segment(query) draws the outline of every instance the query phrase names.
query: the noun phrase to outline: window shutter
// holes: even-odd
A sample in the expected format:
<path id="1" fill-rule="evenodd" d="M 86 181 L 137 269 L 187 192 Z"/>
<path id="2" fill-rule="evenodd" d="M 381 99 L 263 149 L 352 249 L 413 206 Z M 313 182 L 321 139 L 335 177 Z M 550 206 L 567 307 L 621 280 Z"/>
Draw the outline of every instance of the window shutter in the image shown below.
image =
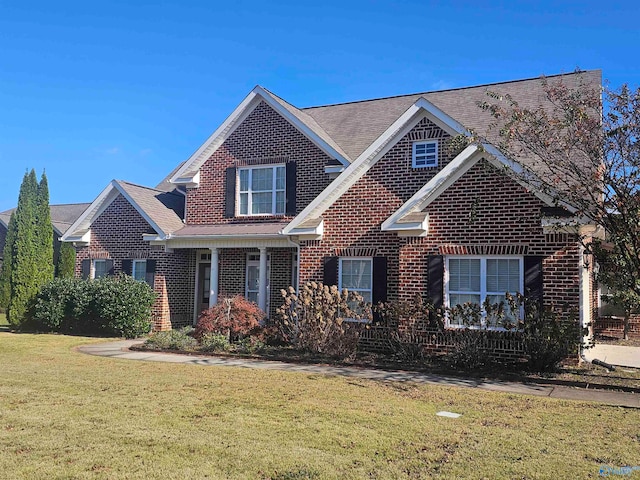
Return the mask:
<path id="1" fill-rule="evenodd" d="M 231 218 L 235 216 L 236 183 L 236 167 L 230 167 L 226 169 L 225 186 L 225 218 Z"/>
<path id="2" fill-rule="evenodd" d="M 325 257 L 324 260 L 323 283 L 329 286 L 334 285 L 338 286 L 338 257 Z"/>
<path id="3" fill-rule="evenodd" d="M 427 291 L 429 299 L 435 308 L 441 308 L 444 303 L 443 295 L 444 296 L 443 286 L 444 284 L 444 257 L 440 255 L 433 255 L 428 257 L 428 286 Z"/>
<path id="4" fill-rule="evenodd" d="M 156 260 L 152 259 L 147 259 L 146 262 L 146 279 L 145 277 L 146 282 L 150 285 L 152 289 L 154 288 L 154 284 L 156 267 Z"/>
<path id="5" fill-rule="evenodd" d="M 131 275 L 132 273 L 132 260 L 130 259 L 126 259 L 122 260 L 122 272 L 127 275 Z"/>
<path id="6" fill-rule="evenodd" d="M 524 256 L 524 294 L 529 300 L 537 304 L 540 309 L 542 307 L 543 293 L 543 273 L 542 264 L 544 256 Z"/>
<path id="7" fill-rule="evenodd" d="M 296 215 L 296 164 L 295 160 L 290 162 L 286 163 L 286 215 Z"/>
<path id="8" fill-rule="evenodd" d="M 387 257 L 373 257 L 373 278 L 372 301 L 374 305 L 380 302 L 385 302 L 387 299 Z"/>
<path id="9" fill-rule="evenodd" d="M 109 259 L 105 260 L 105 268 L 107 276 L 113 276 L 114 274 L 114 262 L 112 259 Z"/>
<path id="10" fill-rule="evenodd" d="M 91 260 L 89 259 L 83 259 L 81 263 L 81 273 L 82 279 L 89 279 L 90 277 Z"/>

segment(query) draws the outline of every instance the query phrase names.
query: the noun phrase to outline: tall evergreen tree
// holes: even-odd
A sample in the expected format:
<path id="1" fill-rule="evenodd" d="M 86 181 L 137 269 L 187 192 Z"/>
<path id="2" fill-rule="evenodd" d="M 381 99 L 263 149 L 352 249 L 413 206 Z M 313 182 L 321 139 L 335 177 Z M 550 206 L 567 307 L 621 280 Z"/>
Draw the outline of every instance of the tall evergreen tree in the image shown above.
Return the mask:
<path id="1" fill-rule="evenodd" d="M 38 267 L 38 275 L 36 282 L 38 288 L 53 279 L 54 274 L 53 253 L 53 230 L 50 213 L 48 183 L 46 175 L 43 171 L 37 190 L 35 217 L 35 256 Z"/>
<path id="2" fill-rule="evenodd" d="M 74 278 L 75 269 L 76 251 L 74 246 L 70 243 L 66 242 L 62 242 L 60 246 L 57 265 L 56 266 L 56 277 L 63 278 Z"/>
<path id="3" fill-rule="evenodd" d="M 0 308 L 7 309 L 9 304 L 11 286 L 10 288 L 11 269 L 13 261 L 12 256 L 15 240 L 16 218 L 14 214 L 12 214 L 8 225 L 8 229 L 5 241 L 5 245 L 3 255 L 3 262 L 2 269 L 0 272 Z"/>
<path id="4" fill-rule="evenodd" d="M 20 189 L 17 208 L 13 215 L 15 219 L 15 234 L 10 254 L 11 259 L 10 274 L 10 296 L 7 314 L 7 319 L 12 326 L 19 327 L 24 318 L 28 303 L 37 292 L 38 265 L 35 253 L 36 235 L 35 227 L 36 223 L 36 210 L 38 185 L 35 170 L 30 172 L 25 174 Z"/>

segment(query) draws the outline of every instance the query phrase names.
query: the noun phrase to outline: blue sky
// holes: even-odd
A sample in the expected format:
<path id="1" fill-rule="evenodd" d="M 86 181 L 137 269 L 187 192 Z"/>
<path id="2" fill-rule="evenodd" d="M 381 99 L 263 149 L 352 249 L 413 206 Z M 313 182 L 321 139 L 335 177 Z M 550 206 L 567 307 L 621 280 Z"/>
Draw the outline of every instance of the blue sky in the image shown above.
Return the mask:
<path id="1" fill-rule="evenodd" d="M 153 186 L 178 164 L 190 156 L 257 83 L 300 107 L 474 85 L 588 69 L 600 69 L 613 88 L 625 82 L 637 88 L 640 78 L 638 58 L 640 5 L 637 1 L 522 2 L 518 1 L 464 2 L 394 1 L 249 1 L 224 2 L 184 0 L 180 2 L 112 1 L 97 2 L 0 1 L 0 212 L 15 205 L 23 173 L 30 168 L 47 172 L 52 203 L 91 202 L 113 178 Z"/>

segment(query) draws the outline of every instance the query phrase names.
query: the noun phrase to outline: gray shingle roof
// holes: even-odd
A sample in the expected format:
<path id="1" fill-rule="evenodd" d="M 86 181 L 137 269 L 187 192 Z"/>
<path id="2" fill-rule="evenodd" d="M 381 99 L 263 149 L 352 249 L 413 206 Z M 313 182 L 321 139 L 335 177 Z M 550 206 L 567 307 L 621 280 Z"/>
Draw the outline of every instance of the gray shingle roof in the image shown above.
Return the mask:
<path id="1" fill-rule="evenodd" d="M 403 113 L 420 98 L 424 98 L 467 128 L 494 141 L 496 137 L 488 131 L 493 119 L 489 114 L 478 107 L 477 102 L 491 101 L 486 92 L 511 95 L 520 105 L 532 108 L 546 103 L 546 97 L 543 91 L 541 77 L 479 86 L 421 93 L 341 104 L 305 108 L 301 110 L 316 121 L 331 138 L 354 160 Z M 570 86 L 577 86 L 581 82 L 595 86 L 601 84 L 601 70 L 593 70 L 584 72 L 546 77 L 551 81 L 561 80 Z"/>
<path id="2" fill-rule="evenodd" d="M 64 234 L 67 230 L 80 216 L 91 203 L 77 203 L 75 204 L 58 204 L 50 205 L 51 220 L 54 228 L 57 232 L 60 235 Z M 0 221 L 8 225 L 11 214 L 16 210 L 13 208 L 0 213 Z"/>
<path id="3" fill-rule="evenodd" d="M 117 181 L 118 185 L 125 191 L 142 211 L 166 234 L 174 232 L 180 229 L 185 225 L 183 223 L 185 198 L 183 194 L 167 192 L 122 181 Z"/>

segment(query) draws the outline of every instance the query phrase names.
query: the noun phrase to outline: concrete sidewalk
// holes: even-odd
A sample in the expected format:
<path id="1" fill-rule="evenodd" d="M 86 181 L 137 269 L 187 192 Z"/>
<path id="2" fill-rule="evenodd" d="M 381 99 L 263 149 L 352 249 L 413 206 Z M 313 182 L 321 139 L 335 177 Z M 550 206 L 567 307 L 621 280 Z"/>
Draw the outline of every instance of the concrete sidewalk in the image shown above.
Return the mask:
<path id="1" fill-rule="evenodd" d="M 634 347 L 603 344 L 596 344 L 595 346 L 584 351 L 584 357 L 589 361 L 597 359 L 612 365 L 626 367 L 630 367 L 640 369 L 640 347 Z"/>
<path id="2" fill-rule="evenodd" d="M 564 386 L 537 384 L 528 384 L 495 380 L 473 379 L 398 370 L 393 371 L 344 366 L 337 367 L 325 365 L 299 364 L 268 360 L 206 356 L 195 356 L 158 352 L 144 352 L 128 350 L 132 345 L 139 344 L 141 340 L 125 340 L 113 342 L 80 346 L 78 350 L 87 354 L 120 359 L 189 364 L 204 366 L 233 367 L 272 370 L 278 370 L 311 374 L 330 375 L 338 375 L 372 380 L 453 386 L 554 398 L 596 402 L 609 405 L 640 408 L 640 394 L 605 390 L 594 390 Z"/>

